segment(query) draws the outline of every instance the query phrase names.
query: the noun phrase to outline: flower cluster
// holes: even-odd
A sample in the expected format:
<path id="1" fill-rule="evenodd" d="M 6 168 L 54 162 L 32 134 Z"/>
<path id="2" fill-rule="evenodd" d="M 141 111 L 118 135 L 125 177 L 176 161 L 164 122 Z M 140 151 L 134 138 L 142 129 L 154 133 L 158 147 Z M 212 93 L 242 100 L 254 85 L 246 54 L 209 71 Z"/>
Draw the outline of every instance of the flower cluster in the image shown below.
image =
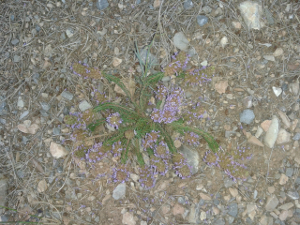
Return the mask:
<path id="1" fill-rule="evenodd" d="M 126 165 L 121 165 L 117 168 L 113 168 L 112 181 L 114 182 L 118 182 L 123 183 L 129 180 L 130 173 L 129 172 L 126 167 Z"/>
<path id="2" fill-rule="evenodd" d="M 148 148 L 149 148 L 153 149 L 154 147 L 154 146 L 158 140 L 159 136 L 160 138 L 159 131 L 154 131 L 154 129 L 151 133 L 147 133 L 142 141 L 143 146 L 145 150 Z"/>
<path id="3" fill-rule="evenodd" d="M 245 147 L 240 147 L 238 146 L 236 150 L 230 150 L 227 152 L 223 153 L 219 152 L 220 153 L 214 153 L 210 151 L 207 151 L 203 159 L 209 166 L 216 166 L 224 170 L 224 171 L 229 177 L 235 181 L 238 179 L 241 180 L 245 180 L 249 174 L 247 168 L 243 162 L 250 159 L 252 155 L 247 151 Z"/>
<path id="4" fill-rule="evenodd" d="M 174 164 L 173 168 L 175 171 L 176 175 L 177 175 L 183 179 L 189 178 L 191 176 L 192 172 L 192 168 L 187 162 L 183 155 L 180 153 L 176 153 L 172 155 L 173 164 Z"/>
<path id="5" fill-rule="evenodd" d="M 190 60 L 190 56 L 183 52 L 178 53 L 177 51 L 172 57 L 173 62 L 166 67 L 164 68 L 163 72 L 164 72 L 166 76 L 170 76 L 175 74 L 178 75 L 182 72 L 187 69 L 187 66 Z"/>
<path id="6" fill-rule="evenodd" d="M 199 135 L 195 134 L 197 133 L 191 132 L 186 132 L 184 138 L 183 137 L 184 142 L 188 143 L 189 145 L 198 146 L 200 145 L 199 138 L 200 138 Z"/>
<path id="7" fill-rule="evenodd" d="M 97 104 L 103 103 L 108 101 L 108 98 L 104 92 L 103 93 L 96 89 L 95 90 L 91 92 L 92 97 L 92 101 L 93 99 L 96 103 Z"/>
<path id="8" fill-rule="evenodd" d="M 146 166 L 144 168 L 140 168 L 140 177 L 139 181 L 141 185 L 141 187 L 145 189 L 146 190 L 152 189 L 155 186 L 156 182 L 155 174 L 153 170 L 153 168 Z"/>
<path id="9" fill-rule="evenodd" d="M 113 113 L 109 115 L 106 119 L 107 122 L 109 126 L 110 126 L 116 129 L 119 129 L 119 127 L 121 124 L 123 120 L 122 119 L 120 116 L 121 115 L 117 112 L 115 113 Z"/>
<path id="10" fill-rule="evenodd" d="M 183 103 L 183 98 L 184 94 L 182 89 L 180 88 L 173 88 L 175 89 L 171 90 L 169 95 L 167 96 L 165 104 L 162 110 L 161 110 L 154 108 L 151 114 L 151 119 L 155 122 L 168 124 L 173 122 L 179 119 L 177 116 L 179 110 Z"/>

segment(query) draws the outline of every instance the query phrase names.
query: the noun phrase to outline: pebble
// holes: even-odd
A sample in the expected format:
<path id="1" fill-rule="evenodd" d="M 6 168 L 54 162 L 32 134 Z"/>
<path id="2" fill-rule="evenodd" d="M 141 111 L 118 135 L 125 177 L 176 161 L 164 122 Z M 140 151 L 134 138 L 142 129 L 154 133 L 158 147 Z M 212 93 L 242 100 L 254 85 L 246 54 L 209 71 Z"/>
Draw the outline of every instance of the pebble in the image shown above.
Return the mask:
<path id="1" fill-rule="evenodd" d="M 278 110 L 278 113 L 282 121 L 286 127 L 287 128 L 289 128 L 291 125 L 290 119 L 288 117 L 285 113 L 280 110 Z"/>
<path id="2" fill-rule="evenodd" d="M 275 57 L 272 55 L 264 55 L 263 58 L 269 61 L 275 62 Z"/>
<path id="3" fill-rule="evenodd" d="M 116 200 L 118 200 L 124 197 L 125 197 L 126 191 L 126 183 L 122 183 L 120 184 L 113 190 L 113 194 L 112 197 Z"/>
<path id="4" fill-rule="evenodd" d="M 203 26 L 208 23 L 208 17 L 207 17 L 203 15 L 198 15 L 197 18 L 197 23 L 200 24 L 198 25 L 202 27 Z"/>
<path id="5" fill-rule="evenodd" d="M 286 176 L 291 177 L 292 177 L 293 173 L 293 168 L 287 168 L 286 171 Z"/>
<path id="6" fill-rule="evenodd" d="M 300 199 L 299 198 L 299 193 L 295 191 L 288 191 L 287 194 L 287 196 L 294 200 Z"/>
<path id="7" fill-rule="evenodd" d="M 270 125 L 267 131 L 264 139 L 264 143 L 267 147 L 272 148 L 273 148 L 275 143 L 278 136 L 279 130 L 279 120 L 274 114 Z"/>
<path id="8" fill-rule="evenodd" d="M 40 181 L 39 181 L 37 189 L 38 192 L 41 193 L 46 191 L 48 187 L 48 185 L 45 179 L 44 179 Z"/>
<path id="9" fill-rule="evenodd" d="M 253 114 L 253 110 L 247 109 L 245 110 L 241 113 L 240 114 L 240 122 L 247 124 L 251 124 L 253 121 L 255 117 L 254 112 Z"/>
<path id="10" fill-rule="evenodd" d="M 291 134 L 284 129 L 280 128 L 276 142 L 279 146 L 280 145 L 287 143 L 291 141 Z"/>
<path id="11" fill-rule="evenodd" d="M 17 63 L 21 61 L 21 57 L 18 55 L 14 55 L 14 60 L 13 58 L 15 64 L 16 63 Z"/>
<path id="12" fill-rule="evenodd" d="M 282 185 L 286 184 L 289 178 L 284 174 L 281 174 L 279 181 L 279 184 Z"/>
<path id="13" fill-rule="evenodd" d="M 128 225 L 136 225 L 136 221 L 133 213 L 131 212 L 125 212 L 123 215 L 122 223 Z"/>
<path id="14" fill-rule="evenodd" d="M 233 203 L 229 205 L 228 208 L 229 211 L 228 212 L 229 215 L 233 217 L 236 217 L 238 213 L 238 207 L 237 203 Z"/>
<path id="15" fill-rule="evenodd" d="M 225 35 L 221 40 L 220 43 L 222 48 L 226 48 L 225 47 L 228 43 L 228 39 Z"/>
<path id="16" fill-rule="evenodd" d="M 73 37 L 74 33 L 74 30 L 72 28 L 68 28 L 67 30 L 66 28 L 66 34 L 68 38 L 69 38 Z"/>
<path id="17" fill-rule="evenodd" d="M 249 29 L 255 29 L 259 30 L 261 28 L 260 19 L 260 14 L 262 11 L 261 6 L 258 4 L 260 3 L 249 1 L 243 1 L 239 6 L 242 16 L 244 19 Z"/>
<path id="18" fill-rule="evenodd" d="M 280 206 L 279 205 L 279 209 L 286 210 L 288 210 L 294 206 L 295 205 L 291 202 L 284 204 Z"/>
<path id="19" fill-rule="evenodd" d="M 51 110 L 49 109 L 51 108 L 49 104 L 44 102 L 39 103 L 41 104 L 43 110 L 47 111 Z"/>
<path id="20" fill-rule="evenodd" d="M 61 95 L 62 97 L 70 101 L 73 99 L 73 94 L 68 91 L 63 91 Z"/>
<path id="21" fill-rule="evenodd" d="M 13 45 L 17 45 L 19 42 L 20 41 L 16 38 L 12 40 L 11 43 Z"/>
<path id="22" fill-rule="evenodd" d="M 21 96 L 19 96 L 18 99 L 17 105 L 19 108 L 23 108 L 25 104 L 24 105 L 24 101 L 23 101 Z"/>
<path id="23" fill-rule="evenodd" d="M 189 45 L 189 41 L 188 40 L 185 36 L 183 32 L 179 32 L 175 34 L 173 38 L 173 42 L 175 46 L 176 47 L 181 50 L 183 51 L 187 51 Z"/>
<path id="24" fill-rule="evenodd" d="M 60 135 L 60 128 L 58 127 L 54 127 L 53 130 L 53 135 Z"/>
<path id="25" fill-rule="evenodd" d="M 107 0 L 97 0 L 96 5 L 96 6 L 98 9 L 99 10 L 103 10 L 108 7 L 109 7 L 109 4 Z"/>
<path id="26" fill-rule="evenodd" d="M 63 157 L 69 154 L 69 153 L 62 145 L 58 144 L 54 143 L 56 142 L 51 142 L 50 147 L 50 152 L 53 158 L 54 157 L 56 159 L 62 158 Z"/>
<path id="27" fill-rule="evenodd" d="M 277 48 L 273 54 L 274 57 L 277 57 L 282 55 L 283 53 L 283 49 L 281 48 Z"/>
<path id="28" fill-rule="evenodd" d="M 27 111 L 24 111 L 20 116 L 19 120 L 21 120 L 25 118 L 29 113 L 28 109 Z"/>
<path id="29" fill-rule="evenodd" d="M 183 5 L 185 10 L 189 10 L 192 9 L 194 4 L 193 3 L 191 0 L 186 0 Z"/>
<path id="30" fill-rule="evenodd" d="M 92 106 L 85 100 L 83 101 L 79 104 L 79 109 L 83 112 L 87 110 L 88 109 L 92 108 Z"/>
<path id="31" fill-rule="evenodd" d="M 274 210 L 277 206 L 279 203 L 279 202 L 278 198 L 274 195 L 270 196 L 269 196 L 267 200 L 267 202 L 265 206 L 266 210 L 270 212 Z"/>
<path id="32" fill-rule="evenodd" d="M 202 9 L 204 13 L 208 14 L 211 13 L 212 9 L 212 8 L 208 6 L 204 6 Z"/>
<path id="33" fill-rule="evenodd" d="M 273 86 L 272 89 L 274 93 L 276 96 L 277 97 L 282 93 L 282 89 L 278 87 Z"/>
<path id="34" fill-rule="evenodd" d="M 179 149 L 179 150 L 183 155 L 187 162 L 192 168 L 191 170 L 192 174 L 194 174 L 198 172 L 199 160 L 199 155 L 197 151 L 193 151 L 192 149 L 185 145 L 182 145 Z"/>

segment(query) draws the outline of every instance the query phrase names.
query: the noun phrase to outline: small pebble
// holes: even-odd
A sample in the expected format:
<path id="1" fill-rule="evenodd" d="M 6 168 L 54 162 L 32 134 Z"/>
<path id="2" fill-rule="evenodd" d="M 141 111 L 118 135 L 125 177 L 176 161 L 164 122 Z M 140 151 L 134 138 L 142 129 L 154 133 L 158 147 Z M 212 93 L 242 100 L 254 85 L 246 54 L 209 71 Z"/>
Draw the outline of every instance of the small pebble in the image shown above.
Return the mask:
<path id="1" fill-rule="evenodd" d="M 206 16 L 202 15 L 198 15 L 197 18 L 197 23 L 200 24 L 198 25 L 202 27 L 203 26 L 207 23 L 208 23 L 208 18 Z"/>

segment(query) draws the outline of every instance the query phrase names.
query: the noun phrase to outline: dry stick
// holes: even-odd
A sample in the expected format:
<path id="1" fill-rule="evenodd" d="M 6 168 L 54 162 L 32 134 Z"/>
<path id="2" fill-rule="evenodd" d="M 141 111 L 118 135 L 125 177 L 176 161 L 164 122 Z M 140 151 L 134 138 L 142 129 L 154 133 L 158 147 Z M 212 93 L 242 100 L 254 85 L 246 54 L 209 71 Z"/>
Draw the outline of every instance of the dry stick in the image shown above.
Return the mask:
<path id="1" fill-rule="evenodd" d="M 266 183 L 268 178 L 269 172 L 269 165 L 272 154 L 274 147 L 273 147 L 269 157 L 268 163 L 268 167 L 266 177 Z"/>

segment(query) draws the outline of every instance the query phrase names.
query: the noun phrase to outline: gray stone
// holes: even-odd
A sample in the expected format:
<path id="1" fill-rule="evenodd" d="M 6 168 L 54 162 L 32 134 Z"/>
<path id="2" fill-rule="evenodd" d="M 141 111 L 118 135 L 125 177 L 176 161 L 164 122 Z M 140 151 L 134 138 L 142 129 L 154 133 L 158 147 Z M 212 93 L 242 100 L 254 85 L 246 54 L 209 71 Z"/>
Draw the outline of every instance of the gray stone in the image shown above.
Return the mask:
<path id="1" fill-rule="evenodd" d="M 39 103 L 41 104 L 43 110 L 47 111 L 51 110 L 49 109 L 51 108 L 49 104 L 44 102 Z"/>
<path id="2" fill-rule="evenodd" d="M 118 185 L 113 191 L 112 197 L 116 200 L 118 200 L 124 197 L 125 197 L 126 191 L 126 183 L 122 183 Z"/>
<path id="3" fill-rule="evenodd" d="M 200 24 L 198 25 L 202 27 L 203 26 L 208 23 L 208 17 L 207 17 L 203 15 L 198 15 L 197 18 L 197 23 Z"/>
<path id="4" fill-rule="evenodd" d="M 19 108 L 23 108 L 25 104 L 24 105 L 24 101 L 23 101 L 21 96 L 19 96 L 18 99 L 17 105 Z"/>
<path id="5" fill-rule="evenodd" d="M 93 107 L 85 100 L 83 101 L 79 104 L 79 109 L 83 112 Z"/>
<path id="6" fill-rule="evenodd" d="M 187 51 L 188 50 L 189 42 L 187 38 L 185 36 L 183 32 L 179 32 L 175 34 L 173 38 L 173 42 L 175 46 L 176 47 L 181 50 L 183 51 Z"/>
<path id="7" fill-rule="evenodd" d="M 54 127 L 53 130 L 53 135 L 60 135 L 60 128 L 58 127 Z"/>
<path id="8" fill-rule="evenodd" d="M 228 215 L 227 218 L 228 223 L 231 224 L 233 223 L 235 218 L 231 216 Z"/>
<path id="9" fill-rule="evenodd" d="M 237 203 L 233 203 L 229 205 L 228 208 L 229 211 L 228 212 L 229 215 L 233 217 L 236 217 L 238 213 L 238 207 Z"/>
<path id="10" fill-rule="evenodd" d="M 295 181 L 296 184 L 299 185 L 300 185 L 300 177 L 297 177 Z"/>
<path id="11" fill-rule="evenodd" d="M 189 10 L 192 9 L 194 4 L 193 3 L 191 0 L 185 0 L 184 4 L 183 5 L 185 10 Z"/>
<path id="12" fill-rule="evenodd" d="M 21 120 L 26 117 L 29 113 L 29 111 L 24 111 L 20 116 L 19 120 Z"/>
<path id="13" fill-rule="evenodd" d="M 68 38 L 69 38 L 73 37 L 74 33 L 75 33 L 73 29 L 72 28 L 68 28 L 67 30 L 66 28 L 66 34 Z"/>
<path id="14" fill-rule="evenodd" d="M 4 125 L 6 124 L 6 120 L 2 118 L 0 118 L 0 123 Z"/>
<path id="15" fill-rule="evenodd" d="M 212 8 L 208 6 L 205 6 L 202 8 L 203 12 L 204 12 L 208 14 L 211 13 L 212 9 Z"/>
<path id="16" fill-rule="evenodd" d="M 224 182 L 224 186 L 227 188 L 231 187 L 234 183 L 230 178 L 225 178 Z"/>
<path id="17" fill-rule="evenodd" d="M 14 39 L 12 39 L 11 44 L 13 45 L 17 45 L 19 42 L 20 41 L 16 38 Z"/>
<path id="18" fill-rule="evenodd" d="M 287 196 L 294 200 L 295 200 L 299 199 L 299 193 L 295 191 L 288 191 Z"/>
<path id="19" fill-rule="evenodd" d="M 212 223 L 215 225 L 225 225 L 225 222 L 223 218 L 220 218 L 216 220 Z"/>
<path id="20" fill-rule="evenodd" d="M 68 91 L 63 91 L 61 95 L 62 95 L 62 97 L 70 101 L 73 99 L 73 94 Z"/>
<path id="21" fill-rule="evenodd" d="M 171 77 L 170 76 L 166 76 L 162 78 L 162 82 L 167 82 L 171 80 Z"/>
<path id="22" fill-rule="evenodd" d="M 26 145 L 26 144 L 29 139 L 27 137 L 23 136 L 22 137 L 22 144 Z"/>
<path id="23" fill-rule="evenodd" d="M 8 222 L 9 219 L 7 215 L 2 215 L 0 218 L 0 222 Z"/>
<path id="24" fill-rule="evenodd" d="M 241 113 L 240 114 L 240 122 L 247 124 L 251 124 L 253 121 L 255 117 L 255 116 L 252 110 L 250 109 L 246 109 Z"/>
<path id="25" fill-rule="evenodd" d="M 292 139 L 295 141 L 296 141 L 300 140 L 300 133 L 296 133 Z"/>
<path id="26" fill-rule="evenodd" d="M 100 10 L 102 10 L 110 6 L 109 5 L 109 4 L 107 0 L 97 0 L 96 5 L 96 7 Z"/>
<path id="27" fill-rule="evenodd" d="M 189 164 L 192 168 L 192 174 L 194 174 L 198 172 L 199 167 L 199 155 L 197 151 L 195 151 L 191 150 L 188 146 L 184 145 L 182 145 L 179 149 L 179 150 L 183 155 L 186 160 L 187 160 L 188 166 Z"/>
<path id="28" fill-rule="evenodd" d="M 293 168 L 287 168 L 286 170 L 286 174 L 289 178 L 290 177 L 293 175 Z"/>
<path id="29" fill-rule="evenodd" d="M 17 55 L 14 55 L 14 60 L 13 58 L 15 64 L 16 63 L 17 63 L 21 61 L 21 57 Z"/>
<path id="30" fill-rule="evenodd" d="M 43 110 L 40 110 L 41 115 L 44 117 L 48 117 L 49 116 L 47 112 L 46 111 L 42 109 Z"/>
<path id="31" fill-rule="evenodd" d="M 272 211 L 276 208 L 279 203 L 279 202 L 278 198 L 274 195 L 273 195 L 269 197 L 268 196 L 267 202 L 265 207 L 267 211 L 271 212 Z"/>
<path id="32" fill-rule="evenodd" d="M 66 39 L 66 34 L 64 33 L 62 33 L 60 37 L 60 38 L 62 41 Z"/>

